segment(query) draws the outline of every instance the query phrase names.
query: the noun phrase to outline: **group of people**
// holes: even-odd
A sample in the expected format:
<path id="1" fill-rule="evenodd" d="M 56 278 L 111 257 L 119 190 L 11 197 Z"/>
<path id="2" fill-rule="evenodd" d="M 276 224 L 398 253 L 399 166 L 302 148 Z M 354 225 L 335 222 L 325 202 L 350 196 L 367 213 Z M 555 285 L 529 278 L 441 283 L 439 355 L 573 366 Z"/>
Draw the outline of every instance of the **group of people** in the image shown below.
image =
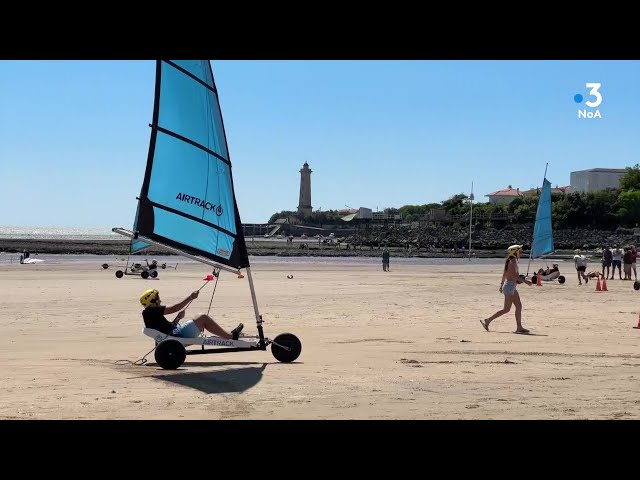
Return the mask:
<path id="1" fill-rule="evenodd" d="M 516 333 L 526 334 L 530 331 L 523 327 L 521 318 L 522 312 L 522 304 L 516 286 L 521 283 L 532 285 L 531 281 L 527 280 L 524 276 L 519 274 L 518 264 L 522 251 L 522 245 L 511 245 L 508 250 L 499 290 L 504 296 L 504 306 L 491 316 L 480 321 L 485 330 L 489 331 L 489 325 L 495 319 L 509 312 L 512 306 L 515 306 Z M 588 279 L 602 276 L 607 279 L 614 279 L 615 270 L 618 266 L 619 278 L 622 279 L 621 267 L 624 263 L 624 280 L 632 280 L 631 271 L 637 281 L 636 263 L 637 253 L 635 246 L 625 247 L 624 251 L 615 244 L 612 251 L 608 246 L 604 248 L 602 258 L 602 271 L 586 272 L 588 261 L 586 257 L 579 249 L 575 250 L 574 262 L 580 286 L 583 280 L 587 283 Z M 552 273 L 552 269 L 540 269 L 537 273 L 547 275 Z M 553 264 L 553 271 L 558 271 L 558 264 Z M 611 276 L 609 278 L 609 270 L 612 266 Z"/>
<path id="2" fill-rule="evenodd" d="M 610 249 L 608 245 L 603 249 L 602 260 L 602 275 L 606 278 L 612 280 L 614 279 L 616 267 L 618 268 L 619 278 L 622 281 L 622 269 L 624 269 L 624 280 L 632 280 L 631 273 L 633 272 L 634 276 L 633 280 L 637 280 L 636 259 L 637 261 L 637 251 L 634 245 L 625 247 L 624 250 L 616 245 L 613 245 L 613 249 Z M 609 277 L 610 269 L 611 267 L 611 274 Z"/>

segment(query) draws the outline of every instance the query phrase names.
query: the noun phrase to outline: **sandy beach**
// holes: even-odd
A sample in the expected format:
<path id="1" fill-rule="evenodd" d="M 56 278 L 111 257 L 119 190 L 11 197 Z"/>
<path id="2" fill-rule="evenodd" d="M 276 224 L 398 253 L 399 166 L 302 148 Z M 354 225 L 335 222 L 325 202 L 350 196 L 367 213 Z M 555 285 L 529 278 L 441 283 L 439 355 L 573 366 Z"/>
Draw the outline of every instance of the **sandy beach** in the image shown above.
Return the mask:
<path id="1" fill-rule="evenodd" d="M 0 265 L 3 334 L 0 340 L 0 419 L 635 419 L 640 418 L 640 330 L 636 330 L 640 297 L 629 281 L 609 280 L 607 292 L 596 292 L 594 280 L 580 287 L 571 263 L 560 263 L 567 283 L 546 282 L 540 287 L 518 286 L 524 306 L 523 322 L 532 335 L 516 335 L 513 311 L 493 322 L 489 333 L 478 322 L 503 306 L 503 297 L 498 291 L 502 265 L 499 259 L 492 264 L 418 265 L 396 263 L 392 257 L 391 272 L 384 273 L 377 258 L 368 262 L 283 263 L 255 260 L 252 268 L 266 335 L 272 338 L 282 332 L 294 332 L 303 342 L 302 354 L 295 363 L 281 364 L 267 351 L 188 356 L 180 370 L 161 370 L 150 353 L 146 365 L 118 364 L 140 359 L 153 348 L 153 340 L 143 335 L 138 296 L 148 287 L 158 288 L 166 305 L 177 302 L 201 286 L 210 267 L 188 263 L 175 270 L 162 270 L 158 279 L 116 278 L 112 269 L 103 270 L 99 261 L 30 265 Z M 210 314 L 229 330 L 242 320 L 246 333 L 256 333 L 248 281 L 222 271 Z M 213 290 L 212 281 L 187 310 L 187 318 L 208 311 Z"/>

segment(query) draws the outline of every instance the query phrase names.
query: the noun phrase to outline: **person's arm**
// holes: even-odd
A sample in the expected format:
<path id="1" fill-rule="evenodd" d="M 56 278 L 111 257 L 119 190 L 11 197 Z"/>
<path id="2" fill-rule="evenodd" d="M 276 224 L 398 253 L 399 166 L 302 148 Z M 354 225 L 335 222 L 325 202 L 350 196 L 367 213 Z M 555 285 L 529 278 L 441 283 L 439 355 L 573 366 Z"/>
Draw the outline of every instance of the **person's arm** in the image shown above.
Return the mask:
<path id="1" fill-rule="evenodd" d="M 504 285 L 506 275 L 507 273 L 507 269 L 504 269 L 500 284 L 499 291 L 502 292 L 503 288 L 503 283 Z M 511 266 L 510 264 L 508 268 L 512 267 Z"/>
<path id="2" fill-rule="evenodd" d="M 185 310 L 181 310 L 173 321 L 174 322 L 170 322 L 175 326 L 177 326 L 179 322 L 185 315 Z"/>
<path id="3" fill-rule="evenodd" d="M 189 302 L 198 297 L 198 293 L 197 291 L 192 293 L 186 298 L 183 301 L 171 306 L 167 306 L 165 310 L 165 314 L 171 314 L 179 311 L 186 307 Z"/>

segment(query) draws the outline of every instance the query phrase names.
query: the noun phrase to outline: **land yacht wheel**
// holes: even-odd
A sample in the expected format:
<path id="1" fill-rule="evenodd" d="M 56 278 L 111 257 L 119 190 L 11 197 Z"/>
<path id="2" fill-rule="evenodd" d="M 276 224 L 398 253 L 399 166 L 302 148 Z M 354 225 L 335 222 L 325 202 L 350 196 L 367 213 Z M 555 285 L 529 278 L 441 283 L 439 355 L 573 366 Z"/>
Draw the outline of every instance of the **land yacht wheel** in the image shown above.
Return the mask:
<path id="1" fill-rule="evenodd" d="M 301 342 L 295 334 L 288 333 L 284 333 L 275 337 L 271 346 L 271 351 L 276 360 L 285 363 L 293 362 L 299 357 L 302 347 Z"/>
<path id="2" fill-rule="evenodd" d="M 154 356 L 157 363 L 161 368 L 170 370 L 179 368 L 183 363 L 186 357 L 186 351 L 184 346 L 179 342 L 175 340 L 166 340 L 157 345 Z"/>

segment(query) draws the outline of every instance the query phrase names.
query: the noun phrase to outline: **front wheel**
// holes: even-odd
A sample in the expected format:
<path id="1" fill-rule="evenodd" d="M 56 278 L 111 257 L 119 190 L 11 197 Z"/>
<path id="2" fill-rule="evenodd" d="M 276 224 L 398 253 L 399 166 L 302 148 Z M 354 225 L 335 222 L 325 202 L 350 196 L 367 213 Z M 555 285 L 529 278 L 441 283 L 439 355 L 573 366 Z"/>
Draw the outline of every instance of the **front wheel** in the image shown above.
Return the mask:
<path id="1" fill-rule="evenodd" d="M 639 290 L 640 290 L 640 282 L 636 281 L 635 280 L 633 287 L 636 291 Z"/>
<path id="2" fill-rule="evenodd" d="M 152 278 L 157 278 L 158 276 L 158 272 L 154 270 L 150 272 L 151 279 Z"/>
<path id="3" fill-rule="evenodd" d="M 558 281 L 560 284 L 564 284 L 566 280 L 564 276 L 563 277 L 562 275 L 558 277 Z"/>
<path id="4" fill-rule="evenodd" d="M 141 272 L 141 276 L 144 280 L 145 279 L 149 278 L 149 272 L 145 270 Z"/>
<path id="5" fill-rule="evenodd" d="M 531 280 L 532 282 L 532 284 L 536 285 L 537 283 L 537 276 L 533 275 Z"/>
<path id="6" fill-rule="evenodd" d="M 276 360 L 285 363 L 289 363 L 294 361 L 300 356 L 302 345 L 298 337 L 290 333 L 284 333 L 275 337 L 271 346 L 271 351 Z"/>
<path id="7" fill-rule="evenodd" d="M 115 272 L 115 276 L 118 278 L 122 278 L 124 274 L 124 272 L 120 270 L 119 270 Z"/>

